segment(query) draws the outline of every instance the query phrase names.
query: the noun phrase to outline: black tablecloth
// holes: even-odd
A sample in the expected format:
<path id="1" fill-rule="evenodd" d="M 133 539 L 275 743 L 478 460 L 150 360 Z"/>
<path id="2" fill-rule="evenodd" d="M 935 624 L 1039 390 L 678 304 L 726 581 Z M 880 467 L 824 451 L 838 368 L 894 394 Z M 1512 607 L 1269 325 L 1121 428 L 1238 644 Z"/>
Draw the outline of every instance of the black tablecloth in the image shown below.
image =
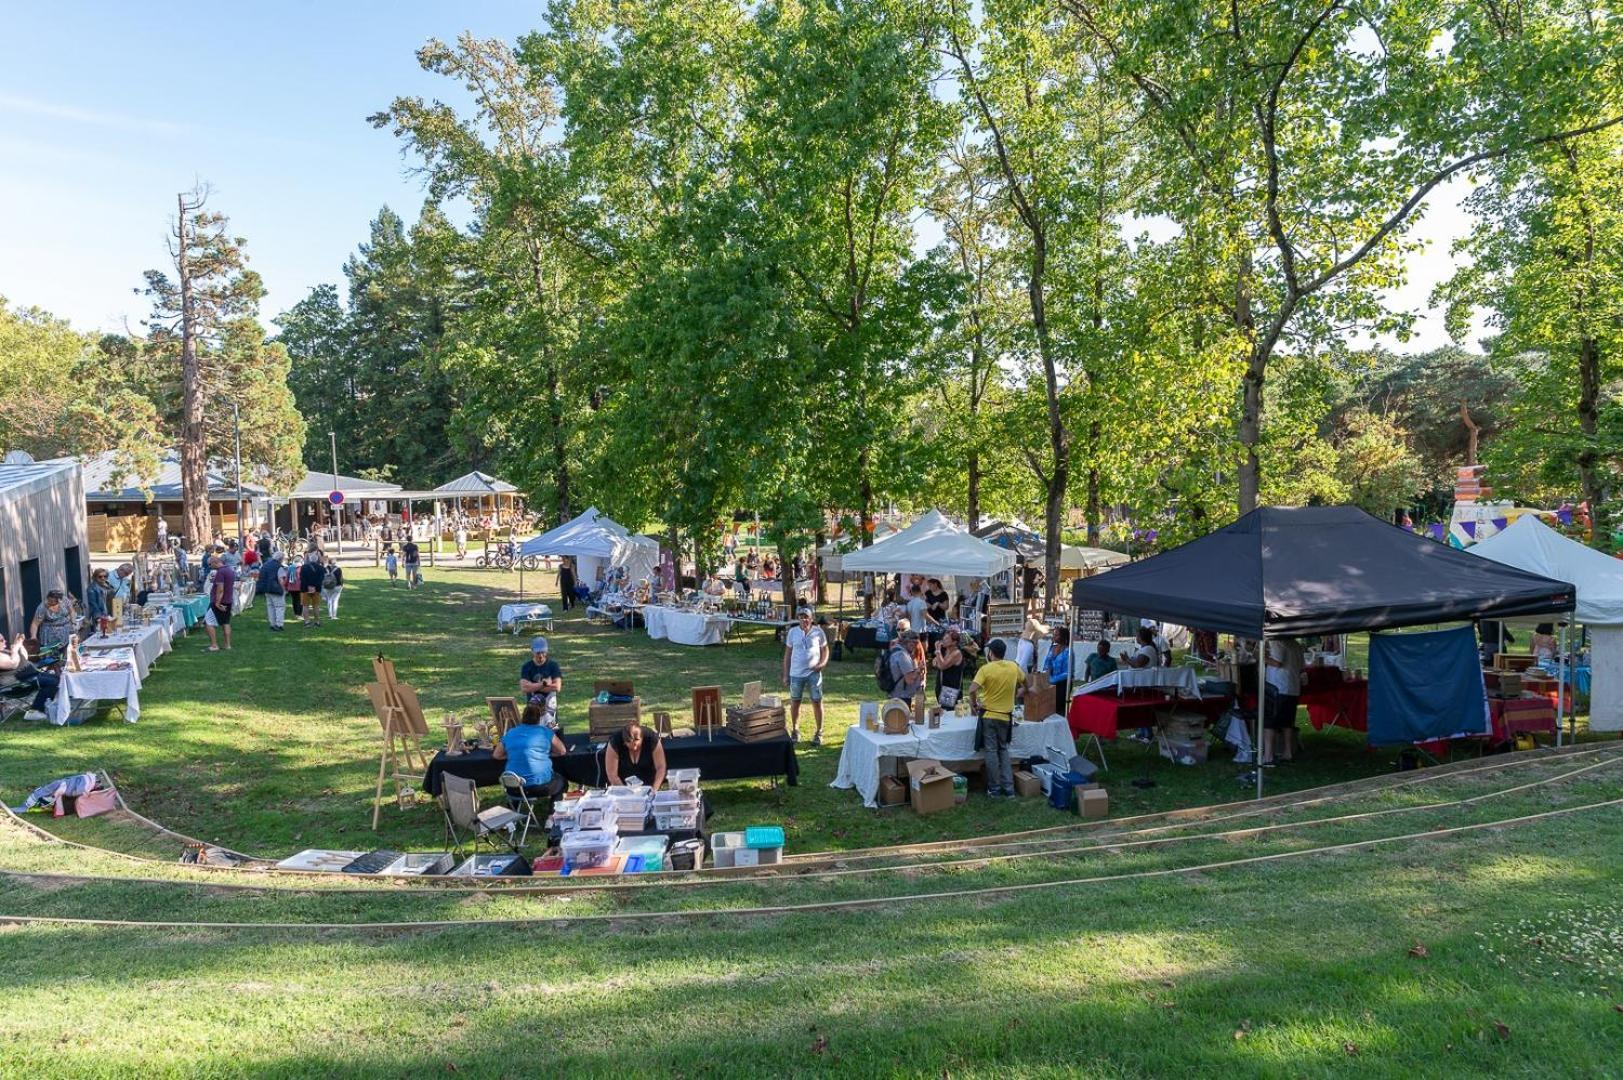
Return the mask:
<path id="1" fill-rule="evenodd" d="M 668 769 L 699 768 L 702 782 L 733 779 L 784 776 L 790 785 L 797 785 L 799 769 L 792 740 L 782 738 L 746 743 L 718 731 L 712 741 L 702 735 L 663 739 Z M 423 789 L 436 797 L 442 788 L 441 777 L 445 772 L 474 780 L 480 786 L 496 786 L 507 762 L 495 760 L 490 750 L 477 750 L 453 757 L 440 750 L 430 762 Z M 601 748 L 594 748 L 585 733 L 561 736 L 569 752 L 553 761 L 555 771 L 573 783 L 589 787 L 607 786 Z"/>

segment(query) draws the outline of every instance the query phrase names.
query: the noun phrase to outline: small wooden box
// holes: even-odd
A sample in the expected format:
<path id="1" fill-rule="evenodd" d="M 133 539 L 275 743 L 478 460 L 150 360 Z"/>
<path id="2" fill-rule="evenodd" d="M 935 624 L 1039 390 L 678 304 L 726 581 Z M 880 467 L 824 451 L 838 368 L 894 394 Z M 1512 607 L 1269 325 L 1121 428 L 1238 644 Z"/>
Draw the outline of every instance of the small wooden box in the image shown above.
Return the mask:
<path id="1" fill-rule="evenodd" d="M 641 723 L 641 707 L 640 698 L 634 698 L 632 702 L 620 704 L 601 704 L 593 703 L 588 706 L 589 736 L 593 738 L 606 737 L 634 720 Z"/>
<path id="2" fill-rule="evenodd" d="M 748 742 L 784 737 L 786 733 L 785 710 L 782 706 L 772 707 L 756 707 L 748 710 L 735 706 L 728 706 L 726 710 L 727 717 L 726 726 L 729 733 L 741 741 Z"/>

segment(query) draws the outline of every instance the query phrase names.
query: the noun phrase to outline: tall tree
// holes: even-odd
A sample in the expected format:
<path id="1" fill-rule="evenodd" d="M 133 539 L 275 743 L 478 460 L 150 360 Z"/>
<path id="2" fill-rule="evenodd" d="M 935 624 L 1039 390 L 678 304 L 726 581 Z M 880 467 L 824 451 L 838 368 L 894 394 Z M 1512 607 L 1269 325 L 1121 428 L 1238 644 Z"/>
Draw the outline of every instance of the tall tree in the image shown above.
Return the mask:
<path id="1" fill-rule="evenodd" d="M 1399 280 L 1408 229 L 1437 186 L 1502 159 L 1618 123 L 1616 27 L 1585 24 L 1557 0 L 1507 6 L 1454 0 L 1350 2 L 1346 0 L 1196 0 L 1190 3 L 1109 6 L 1090 0 L 1064 0 L 1080 24 L 1110 58 L 1114 75 L 1132 85 L 1161 134 L 1161 207 L 1187 228 L 1210 221 L 1224 240 L 1231 287 L 1222 308 L 1250 343 L 1238 421 L 1240 510 L 1258 504 L 1265 385 L 1270 361 L 1281 347 L 1313 348 L 1352 323 L 1402 329 L 1380 304 L 1381 291 Z M 1511 7 L 1540 32 L 1506 36 L 1496 24 Z M 1595 121 L 1568 127 L 1576 97 L 1594 102 Z"/>
<path id="2" fill-rule="evenodd" d="M 1623 394 L 1618 385 L 1623 376 L 1623 130 L 1613 128 L 1550 144 L 1516 162 L 1506 162 L 1470 199 L 1479 227 L 1458 246 L 1470 260 L 1441 291 L 1451 302 L 1451 328 L 1458 338 L 1469 331 L 1471 312 L 1485 306 L 1496 333 L 1491 346 L 1496 359 L 1523 357 L 1522 386 L 1514 407 L 1516 422 L 1493 444 L 1490 457 L 1505 463 L 1522 461 L 1552 494 L 1573 489 L 1561 477 L 1574 479 L 1593 516 L 1596 539 L 1609 543 L 1614 493 L 1623 479 Z M 1523 493 L 1533 498 L 1540 488 L 1528 488 Z"/>
<path id="3" fill-rule="evenodd" d="M 146 271 L 146 291 L 154 306 L 146 324 L 153 344 L 173 349 L 178 358 L 180 396 L 178 422 L 184 534 L 194 540 L 211 536 L 207 474 L 208 458 L 205 407 L 211 386 L 220 387 L 228 373 L 223 362 L 235 322 L 253 318 L 264 291 L 258 274 L 247 269 L 242 238 L 229 235 L 226 215 L 207 209 L 208 193 L 201 188 L 177 195 L 177 212 L 168 249 L 175 276 L 160 270 Z"/>

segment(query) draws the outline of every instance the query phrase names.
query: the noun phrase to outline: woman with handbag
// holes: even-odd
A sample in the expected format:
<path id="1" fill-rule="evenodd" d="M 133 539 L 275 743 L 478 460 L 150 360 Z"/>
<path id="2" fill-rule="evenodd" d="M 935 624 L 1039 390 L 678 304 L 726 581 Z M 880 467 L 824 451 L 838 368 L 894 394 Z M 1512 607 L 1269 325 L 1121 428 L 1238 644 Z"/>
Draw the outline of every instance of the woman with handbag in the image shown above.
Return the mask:
<path id="1" fill-rule="evenodd" d="M 947 710 L 955 708 L 962 691 L 962 678 L 965 660 L 960 643 L 960 632 L 950 628 L 936 644 L 932 665 L 936 672 L 936 698 L 938 705 Z"/>

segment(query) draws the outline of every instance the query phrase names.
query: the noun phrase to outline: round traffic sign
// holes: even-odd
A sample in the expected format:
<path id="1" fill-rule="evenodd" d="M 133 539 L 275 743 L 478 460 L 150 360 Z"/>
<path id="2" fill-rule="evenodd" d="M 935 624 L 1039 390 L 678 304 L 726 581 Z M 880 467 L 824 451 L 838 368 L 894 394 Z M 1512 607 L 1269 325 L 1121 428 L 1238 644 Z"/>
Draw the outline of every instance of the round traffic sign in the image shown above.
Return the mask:
<path id="1" fill-rule="evenodd" d="M 337 506 L 342 505 L 345 500 L 345 497 L 342 491 L 334 490 L 329 493 L 328 500 L 332 505 Z"/>

